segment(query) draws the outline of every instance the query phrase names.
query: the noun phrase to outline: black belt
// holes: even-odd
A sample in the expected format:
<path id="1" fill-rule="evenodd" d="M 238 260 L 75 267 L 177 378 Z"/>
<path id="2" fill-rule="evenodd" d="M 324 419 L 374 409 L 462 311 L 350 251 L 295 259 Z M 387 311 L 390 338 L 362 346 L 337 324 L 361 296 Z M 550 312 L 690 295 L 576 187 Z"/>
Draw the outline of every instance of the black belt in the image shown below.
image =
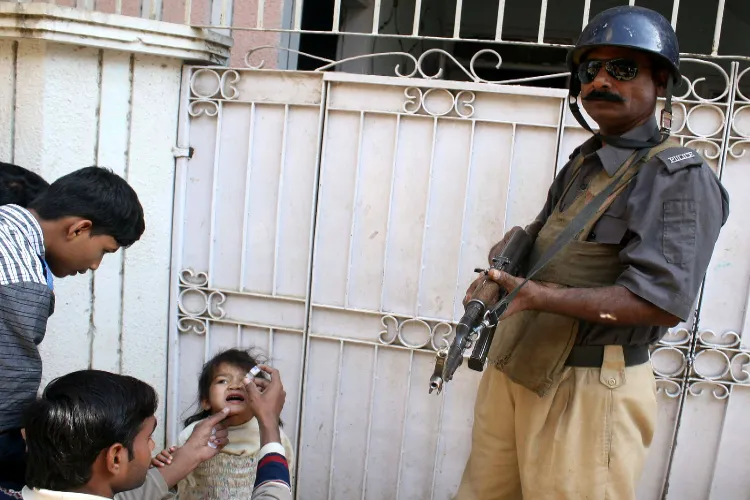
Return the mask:
<path id="1" fill-rule="evenodd" d="M 593 368 L 602 366 L 604 354 L 604 346 L 590 345 L 574 345 L 565 363 L 566 366 L 581 367 L 589 367 Z M 634 366 L 642 364 L 649 360 L 649 353 L 648 346 L 644 345 L 633 345 L 629 346 L 622 346 L 625 360 L 625 366 Z"/>

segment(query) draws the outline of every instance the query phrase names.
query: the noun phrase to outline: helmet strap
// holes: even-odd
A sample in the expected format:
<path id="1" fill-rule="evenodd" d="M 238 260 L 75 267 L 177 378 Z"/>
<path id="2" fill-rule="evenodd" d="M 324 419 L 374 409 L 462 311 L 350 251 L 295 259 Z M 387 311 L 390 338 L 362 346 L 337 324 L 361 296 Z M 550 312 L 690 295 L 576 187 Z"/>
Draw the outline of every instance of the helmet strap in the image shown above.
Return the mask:
<path id="1" fill-rule="evenodd" d="M 673 116 L 672 109 L 673 79 L 672 81 L 671 75 L 667 82 L 665 106 L 661 113 L 660 126 L 660 133 L 663 135 L 669 136 L 671 129 Z"/>

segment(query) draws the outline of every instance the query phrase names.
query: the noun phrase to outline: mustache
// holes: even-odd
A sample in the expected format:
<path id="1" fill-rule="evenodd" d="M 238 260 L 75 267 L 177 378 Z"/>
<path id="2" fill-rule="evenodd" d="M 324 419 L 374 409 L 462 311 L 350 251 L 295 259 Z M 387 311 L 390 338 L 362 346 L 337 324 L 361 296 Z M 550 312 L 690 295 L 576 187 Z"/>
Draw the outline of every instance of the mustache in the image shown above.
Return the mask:
<path id="1" fill-rule="evenodd" d="M 609 92 L 593 90 L 584 97 L 583 100 L 588 101 L 603 101 L 619 103 L 625 102 L 625 100 L 620 96 L 616 94 Z"/>

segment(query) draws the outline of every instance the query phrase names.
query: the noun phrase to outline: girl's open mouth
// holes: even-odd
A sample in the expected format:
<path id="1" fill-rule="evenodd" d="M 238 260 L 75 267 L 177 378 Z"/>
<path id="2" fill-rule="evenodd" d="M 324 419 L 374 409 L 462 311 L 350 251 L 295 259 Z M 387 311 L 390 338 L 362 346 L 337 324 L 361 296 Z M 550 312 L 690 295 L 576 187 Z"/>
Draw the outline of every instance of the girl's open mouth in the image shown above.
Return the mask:
<path id="1" fill-rule="evenodd" d="M 239 394 L 231 394 L 226 397 L 226 402 L 229 403 L 244 403 L 245 399 L 243 395 Z"/>

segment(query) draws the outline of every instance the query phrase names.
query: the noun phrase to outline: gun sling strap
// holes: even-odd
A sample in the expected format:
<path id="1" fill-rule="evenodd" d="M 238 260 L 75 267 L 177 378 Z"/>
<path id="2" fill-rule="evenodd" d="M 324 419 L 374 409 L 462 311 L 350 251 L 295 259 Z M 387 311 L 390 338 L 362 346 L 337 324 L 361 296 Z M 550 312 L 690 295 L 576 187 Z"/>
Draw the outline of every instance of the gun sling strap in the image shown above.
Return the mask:
<path id="1" fill-rule="evenodd" d="M 592 199 L 558 236 L 553 243 L 527 274 L 523 282 L 516 287 L 502 300 L 492 308 L 491 313 L 497 316 L 501 315 L 523 287 L 542 269 L 570 242 L 576 237 L 597 213 L 608 197 L 612 195 L 620 182 L 630 170 L 628 167 L 642 161 L 648 161 L 657 154 L 673 146 L 665 141 L 648 148 L 639 149 L 619 167 L 616 177 L 596 196 Z M 568 364 L 575 366 L 597 367 L 601 365 L 603 358 L 603 346 L 576 346 L 571 355 Z M 648 358 L 648 350 L 643 346 L 629 346 L 624 348 L 627 366 L 644 363 Z"/>

